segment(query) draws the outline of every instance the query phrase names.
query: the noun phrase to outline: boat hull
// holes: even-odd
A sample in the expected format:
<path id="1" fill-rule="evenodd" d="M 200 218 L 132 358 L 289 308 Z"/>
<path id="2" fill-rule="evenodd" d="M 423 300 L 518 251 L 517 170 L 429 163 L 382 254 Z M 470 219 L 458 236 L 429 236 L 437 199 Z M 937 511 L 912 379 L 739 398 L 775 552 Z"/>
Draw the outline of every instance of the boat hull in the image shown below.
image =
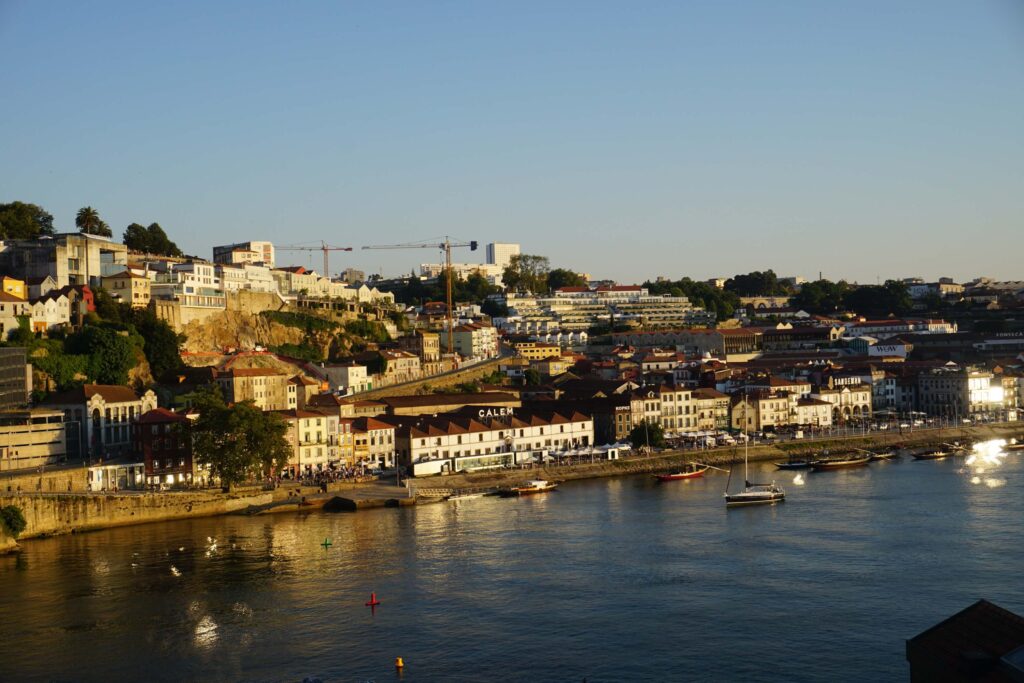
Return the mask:
<path id="1" fill-rule="evenodd" d="M 777 468 L 781 470 L 796 470 L 807 469 L 811 467 L 811 463 L 804 461 L 799 461 L 795 462 L 790 462 L 782 463 L 778 462 L 774 463 Z"/>
<path id="2" fill-rule="evenodd" d="M 933 453 L 913 454 L 912 457 L 916 460 L 937 460 L 947 458 L 952 456 L 954 454 L 951 452 L 936 452 L 938 453 Z"/>
<path id="3" fill-rule="evenodd" d="M 680 472 L 664 474 L 660 474 L 654 475 L 658 480 L 663 482 L 681 480 L 693 479 L 702 477 L 709 468 L 705 466 L 704 468 L 690 472 Z"/>
<path id="4" fill-rule="evenodd" d="M 864 458 L 835 461 L 816 461 L 811 463 L 811 468 L 815 471 L 827 471 L 860 467 L 866 466 L 871 461 L 869 456 Z"/>
<path id="5" fill-rule="evenodd" d="M 740 494 L 726 495 L 725 498 L 727 507 L 734 507 L 773 504 L 785 501 L 785 494 L 776 493 L 774 494 L 766 494 L 748 495 Z"/>

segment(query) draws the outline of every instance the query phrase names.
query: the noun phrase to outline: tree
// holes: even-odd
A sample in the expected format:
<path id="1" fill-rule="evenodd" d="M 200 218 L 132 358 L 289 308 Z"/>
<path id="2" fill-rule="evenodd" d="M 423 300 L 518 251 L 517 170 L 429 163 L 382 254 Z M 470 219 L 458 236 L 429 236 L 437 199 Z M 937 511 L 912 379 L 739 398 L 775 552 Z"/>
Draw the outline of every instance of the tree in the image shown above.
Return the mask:
<path id="1" fill-rule="evenodd" d="M 143 350 L 152 374 L 154 378 L 160 379 L 172 372 L 179 370 L 182 366 L 180 347 L 184 340 L 183 336 L 176 333 L 167 322 L 158 318 L 155 313 L 148 309 L 133 310 L 133 319 L 135 328 L 144 340 Z"/>
<path id="2" fill-rule="evenodd" d="M 488 298 L 483 303 L 481 306 L 481 312 L 492 317 L 506 317 L 510 313 L 507 305 L 496 300 Z"/>
<path id="3" fill-rule="evenodd" d="M 631 430 L 629 437 L 633 447 L 637 449 L 648 446 L 655 448 L 664 447 L 665 443 L 663 428 L 658 423 L 649 423 L 643 421 Z"/>
<path id="4" fill-rule="evenodd" d="M 541 384 L 542 380 L 540 372 L 535 368 L 530 367 L 524 372 L 524 378 L 527 385 L 533 386 L 537 386 Z"/>
<path id="5" fill-rule="evenodd" d="M 811 313 L 830 313 L 840 309 L 843 305 L 844 297 L 849 288 L 848 284 L 844 280 L 837 283 L 822 279 L 817 281 L 804 283 L 800 291 L 793 298 L 792 303 L 794 307 L 805 310 Z"/>
<path id="6" fill-rule="evenodd" d="M 912 309 L 913 303 L 906 284 L 893 280 L 888 280 L 882 285 L 869 285 L 857 287 L 848 291 L 844 296 L 844 306 L 858 313 L 876 316 L 903 315 Z"/>
<path id="7" fill-rule="evenodd" d="M 532 293 L 541 293 L 547 290 L 547 276 L 550 270 L 549 259 L 545 257 L 536 255 L 516 254 L 511 257 L 509 265 L 503 270 L 503 281 L 508 291 L 528 291 Z"/>
<path id="8" fill-rule="evenodd" d="M 193 452 L 197 461 L 210 467 L 211 473 L 227 486 L 258 478 L 284 466 L 288 462 L 292 449 L 286 437 L 289 426 L 277 413 L 261 411 L 252 401 L 243 401 L 228 407 L 216 387 L 197 393 L 192 405 L 200 414 L 190 427 L 193 441 Z"/>
<path id="9" fill-rule="evenodd" d="M 90 206 L 80 208 L 76 216 L 76 225 L 81 233 L 106 237 L 112 237 L 112 233 L 108 225 L 100 219 L 98 212 Z"/>
<path id="10" fill-rule="evenodd" d="M 119 332 L 107 327 L 91 325 L 83 327 L 82 331 L 68 338 L 67 347 L 71 353 L 88 356 L 87 373 L 90 378 L 101 384 L 122 385 L 127 384 L 129 370 L 136 365 L 136 347 L 132 342 L 128 332 Z"/>
<path id="11" fill-rule="evenodd" d="M 38 205 L 16 201 L 0 205 L 0 239 L 34 239 L 44 235 L 54 235 L 53 216 Z"/>
<path id="12" fill-rule="evenodd" d="M 132 223 L 124 230 L 122 242 L 130 249 L 136 251 L 149 253 L 149 234 L 143 225 L 136 223 Z"/>
<path id="13" fill-rule="evenodd" d="M 13 504 L 0 508 L 0 524 L 12 537 L 16 538 L 26 528 L 27 524 L 21 509 Z"/>
<path id="14" fill-rule="evenodd" d="M 781 296 L 790 294 L 792 290 L 785 284 L 780 282 L 772 269 L 765 271 L 756 271 L 743 275 L 736 275 L 725 282 L 725 289 L 733 292 L 740 296 Z"/>
<path id="15" fill-rule="evenodd" d="M 581 275 L 571 270 L 561 268 L 557 268 L 550 271 L 547 276 L 547 286 L 550 291 L 554 291 L 563 287 L 584 287 L 588 284 L 585 278 Z"/>
<path id="16" fill-rule="evenodd" d="M 123 237 L 123 242 L 129 249 L 146 253 L 165 256 L 181 256 L 182 252 L 175 243 L 171 241 L 158 223 L 153 223 L 147 228 L 137 223 L 132 223 L 125 230 Z"/>

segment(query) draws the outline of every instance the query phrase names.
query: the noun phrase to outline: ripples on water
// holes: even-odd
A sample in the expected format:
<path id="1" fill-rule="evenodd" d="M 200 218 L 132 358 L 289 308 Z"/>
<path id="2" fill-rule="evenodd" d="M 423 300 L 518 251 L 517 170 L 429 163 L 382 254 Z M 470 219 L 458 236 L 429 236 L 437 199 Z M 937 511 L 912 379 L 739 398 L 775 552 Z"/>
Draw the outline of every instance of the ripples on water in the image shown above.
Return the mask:
<path id="1" fill-rule="evenodd" d="M 982 596 L 1024 613 L 1024 599 L 1018 574 L 1024 558 L 1018 532 L 1022 516 L 1022 459 L 988 443 L 965 457 L 936 461 L 883 461 L 862 469 L 820 473 L 759 472 L 786 484 L 790 500 L 782 505 L 726 511 L 721 496 L 726 476 L 659 484 L 644 476 L 565 484 L 557 493 L 515 500 L 488 498 L 359 514 L 220 518 L 150 525 L 27 542 L 20 557 L 1 558 L 0 680 L 202 680 L 300 681 L 310 675 L 329 681 L 395 681 L 394 656 L 406 660 L 405 681 L 794 680 L 905 680 L 904 640 Z M 364 604 L 372 590 L 384 603 L 372 613 Z"/>

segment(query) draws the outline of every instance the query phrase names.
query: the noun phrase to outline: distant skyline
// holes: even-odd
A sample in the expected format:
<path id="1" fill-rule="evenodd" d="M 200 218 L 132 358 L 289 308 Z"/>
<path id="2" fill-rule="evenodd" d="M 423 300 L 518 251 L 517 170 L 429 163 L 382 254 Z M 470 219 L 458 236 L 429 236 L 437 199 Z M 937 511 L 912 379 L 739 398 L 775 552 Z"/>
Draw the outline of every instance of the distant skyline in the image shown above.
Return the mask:
<path id="1" fill-rule="evenodd" d="M 1016 0 L 867 2 L 543 3 L 85 3 L 0 0 L 0 64 L 4 72 L 0 127 L 0 201 L 37 202 L 53 214 L 58 231 L 73 231 L 78 208 L 93 205 L 119 238 L 128 224 L 159 222 L 183 251 L 210 259 L 213 244 L 266 239 L 278 244 L 325 241 L 356 251 L 331 255 L 332 268 L 398 275 L 437 258 L 434 251 L 360 251 L 361 245 L 421 241 L 445 235 L 481 242 L 480 252 L 459 251 L 457 261 L 483 260 L 486 242 L 519 242 L 524 252 L 547 255 L 551 264 L 629 283 L 662 277 L 705 279 L 770 268 L 780 275 L 868 282 L 900 277 L 1024 279 L 1024 4 Z M 320 253 L 278 259 L 319 269 Z"/>

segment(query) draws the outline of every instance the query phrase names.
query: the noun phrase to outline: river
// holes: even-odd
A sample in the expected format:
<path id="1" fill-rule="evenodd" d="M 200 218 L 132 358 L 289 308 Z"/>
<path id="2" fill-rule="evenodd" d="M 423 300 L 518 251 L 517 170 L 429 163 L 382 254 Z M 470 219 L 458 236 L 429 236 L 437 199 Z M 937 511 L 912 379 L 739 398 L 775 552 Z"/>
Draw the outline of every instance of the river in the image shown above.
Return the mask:
<path id="1" fill-rule="evenodd" d="M 904 640 L 982 597 L 1024 614 L 1024 546 L 1019 535 L 1024 514 L 1024 453 L 1007 454 L 985 443 L 970 458 L 872 463 L 868 468 L 824 473 L 774 472 L 769 464 L 751 465 L 753 479 L 779 479 L 787 488 L 788 500 L 776 506 L 726 510 L 722 498 L 726 476 L 659 484 L 648 476 L 569 482 L 553 493 L 520 499 L 487 498 L 357 513 L 227 517 L 154 524 L 24 542 L 21 555 L 0 558 L 0 681 L 299 681 L 308 676 L 328 682 L 395 681 L 394 657 L 405 658 L 404 681 L 768 681 L 907 680 Z M 372 590 L 383 603 L 373 611 L 364 606 Z"/>

